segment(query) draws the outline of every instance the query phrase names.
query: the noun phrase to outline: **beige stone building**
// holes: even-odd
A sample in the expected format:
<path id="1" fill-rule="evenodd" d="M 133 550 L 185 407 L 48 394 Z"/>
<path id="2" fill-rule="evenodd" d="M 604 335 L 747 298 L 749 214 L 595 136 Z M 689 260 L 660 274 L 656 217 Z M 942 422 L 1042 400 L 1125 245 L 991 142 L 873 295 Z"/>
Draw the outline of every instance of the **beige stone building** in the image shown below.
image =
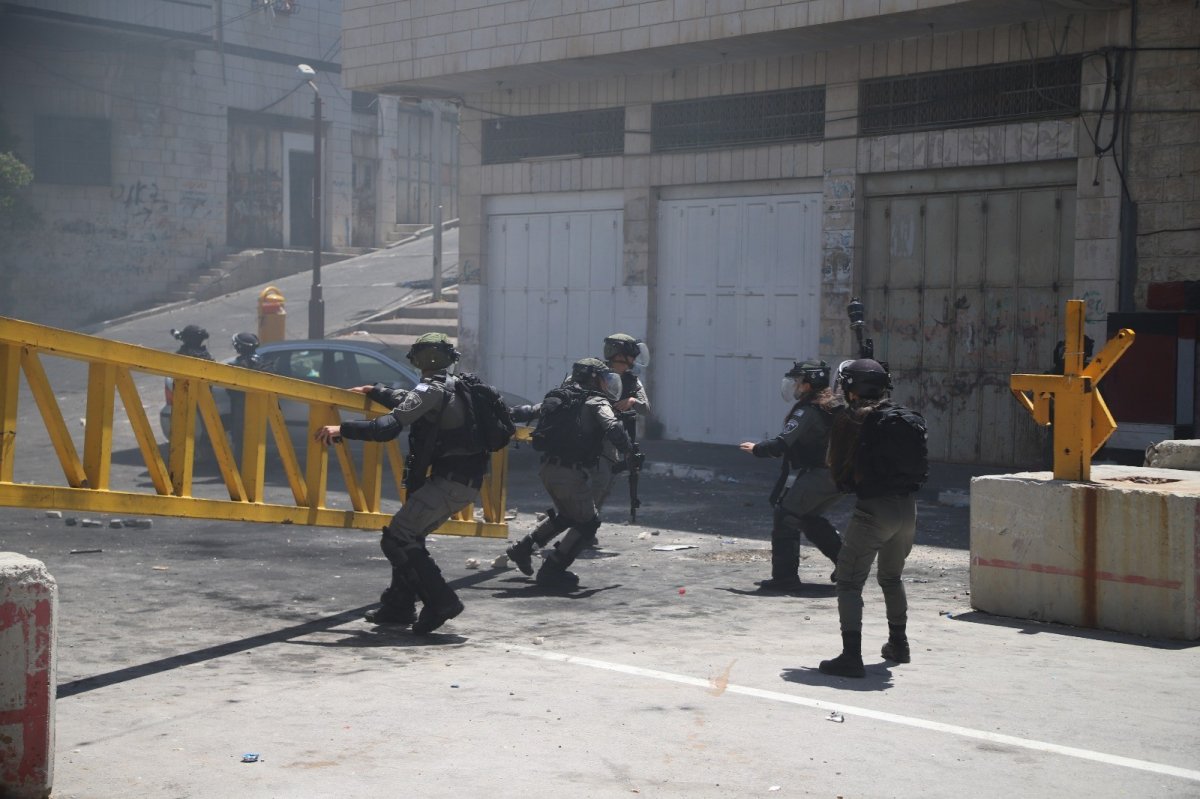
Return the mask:
<path id="1" fill-rule="evenodd" d="M 432 106 L 348 90 L 341 82 L 341 0 L 19 0 L 0 4 L 0 120 L 20 140 L 15 151 L 35 172 L 28 196 L 43 220 L 0 251 L 0 313 L 64 327 L 111 318 L 169 299 L 232 253 L 268 251 L 252 271 L 307 269 L 312 245 L 313 92 L 296 70 L 300 62 L 313 66 L 322 100 L 322 241 L 326 252 L 381 246 L 399 223 L 429 223 L 432 179 L 442 179 L 446 219 L 456 217 L 456 110 L 441 104 L 447 141 L 440 169 L 431 168 Z"/>
<path id="2" fill-rule="evenodd" d="M 540 396 L 575 358 L 598 351 L 601 337 L 618 329 L 647 339 L 656 357 L 645 377 L 655 402 L 651 434 L 730 444 L 774 431 L 785 409 L 772 388 L 793 359 L 818 355 L 834 363 L 857 352 L 844 311 L 851 296 L 863 297 L 876 354 L 892 367 L 898 397 L 927 414 L 934 458 L 959 462 L 1030 464 L 1039 459 L 1039 433 L 1008 394 L 1009 374 L 1051 370 L 1067 298 L 1086 299 L 1089 335 L 1103 343 L 1111 313 L 1199 309 L 1178 300 L 1200 280 L 1200 10 L 1189 0 L 642 0 L 346 0 L 344 15 L 344 80 L 355 90 L 450 99 L 462 108 L 460 193 L 461 337 L 472 365 L 515 393 Z M 1193 349 L 1178 341 L 1177 422 L 1192 424 L 1196 364 Z"/>

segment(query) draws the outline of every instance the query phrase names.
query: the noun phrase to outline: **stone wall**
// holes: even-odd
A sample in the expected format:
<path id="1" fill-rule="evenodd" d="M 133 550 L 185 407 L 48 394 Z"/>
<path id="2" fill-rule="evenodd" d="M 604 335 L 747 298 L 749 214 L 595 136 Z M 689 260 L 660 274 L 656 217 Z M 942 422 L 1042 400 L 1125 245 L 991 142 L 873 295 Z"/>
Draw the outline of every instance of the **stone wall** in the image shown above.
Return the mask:
<path id="1" fill-rule="evenodd" d="M 1137 204 L 1137 280 L 1135 294 L 1136 310 L 1147 310 L 1147 294 L 1153 284 L 1200 280 L 1200 49 L 1200 11 L 1191 0 L 1142 0 L 1138 5 L 1136 37 L 1139 50 L 1133 58 L 1133 90 L 1129 120 L 1130 158 L 1126 178 L 1133 201 Z"/>

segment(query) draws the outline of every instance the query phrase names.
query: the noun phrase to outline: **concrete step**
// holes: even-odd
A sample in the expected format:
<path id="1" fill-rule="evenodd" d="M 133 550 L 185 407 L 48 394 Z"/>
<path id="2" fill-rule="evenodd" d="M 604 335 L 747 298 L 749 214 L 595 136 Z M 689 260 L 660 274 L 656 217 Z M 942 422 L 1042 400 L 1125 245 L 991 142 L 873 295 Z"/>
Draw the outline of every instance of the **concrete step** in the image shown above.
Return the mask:
<path id="1" fill-rule="evenodd" d="M 456 336 L 458 327 L 457 319 L 418 318 L 414 319 L 401 317 L 392 319 L 361 323 L 358 328 L 372 333 L 410 335 L 417 336 L 431 332 L 439 332 L 451 336 Z"/>
<path id="2" fill-rule="evenodd" d="M 407 235 L 412 235 L 430 226 L 429 224 L 423 223 L 394 223 L 391 229 L 392 232 Z"/>
<path id="3" fill-rule="evenodd" d="M 423 224 L 396 224 L 384 232 L 384 240 L 389 243 L 399 241 L 407 238 L 429 227 L 429 225 Z"/>
<path id="4" fill-rule="evenodd" d="M 456 301 L 443 301 L 441 302 L 432 302 L 407 306 L 398 310 L 394 316 L 414 319 L 458 319 L 458 305 Z M 447 296 L 444 292 L 443 297 Z"/>

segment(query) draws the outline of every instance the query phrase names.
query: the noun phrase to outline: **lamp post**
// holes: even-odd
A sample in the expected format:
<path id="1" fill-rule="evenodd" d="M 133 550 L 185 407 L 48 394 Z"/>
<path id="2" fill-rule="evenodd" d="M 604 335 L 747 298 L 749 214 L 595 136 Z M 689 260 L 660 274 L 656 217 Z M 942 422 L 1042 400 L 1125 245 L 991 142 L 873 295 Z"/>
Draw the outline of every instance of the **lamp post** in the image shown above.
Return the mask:
<path id="1" fill-rule="evenodd" d="M 439 303 L 442 299 L 442 272 L 443 212 L 441 196 L 441 136 L 442 108 L 441 103 L 435 100 L 429 104 L 433 113 L 431 132 L 431 199 L 433 223 L 433 255 L 432 300 Z"/>
<path id="2" fill-rule="evenodd" d="M 317 72 L 308 64 L 299 64 L 297 69 L 314 92 L 313 105 L 313 142 L 314 170 L 312 190 L 313 238 L 312 251 L 312 283 L 310 295 L 308 339 L 324 339 L 324 304 L 320 272 L 321 268 L 322 240 L 321 186 L 322 182 L 321 135 L 322 100 L 314 79 Z"/>

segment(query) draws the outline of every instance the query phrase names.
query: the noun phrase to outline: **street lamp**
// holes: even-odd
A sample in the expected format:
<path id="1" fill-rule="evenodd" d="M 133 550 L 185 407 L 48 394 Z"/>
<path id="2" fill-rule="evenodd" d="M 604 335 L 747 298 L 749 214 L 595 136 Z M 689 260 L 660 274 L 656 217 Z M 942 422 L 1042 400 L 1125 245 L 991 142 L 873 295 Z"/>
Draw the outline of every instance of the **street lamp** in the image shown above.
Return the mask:
<path id="1" fill-rule="evenodd" d="M 321 282 L 322 228 L 321 199 L 322 170 L 321 163 L 321 124 L 322 100 L 317 86 L 314 81 L 317 73 L 312 67 L 306 64 L 299 64 L 296 69 L 314 91 L 313 106 L 313 139 L 314 171 L 312 189 L 313 244 L 312 245 L 312 282 L 309 307 L 309 322 L 308 339 L 324 339 L 324 305 Z"/>

